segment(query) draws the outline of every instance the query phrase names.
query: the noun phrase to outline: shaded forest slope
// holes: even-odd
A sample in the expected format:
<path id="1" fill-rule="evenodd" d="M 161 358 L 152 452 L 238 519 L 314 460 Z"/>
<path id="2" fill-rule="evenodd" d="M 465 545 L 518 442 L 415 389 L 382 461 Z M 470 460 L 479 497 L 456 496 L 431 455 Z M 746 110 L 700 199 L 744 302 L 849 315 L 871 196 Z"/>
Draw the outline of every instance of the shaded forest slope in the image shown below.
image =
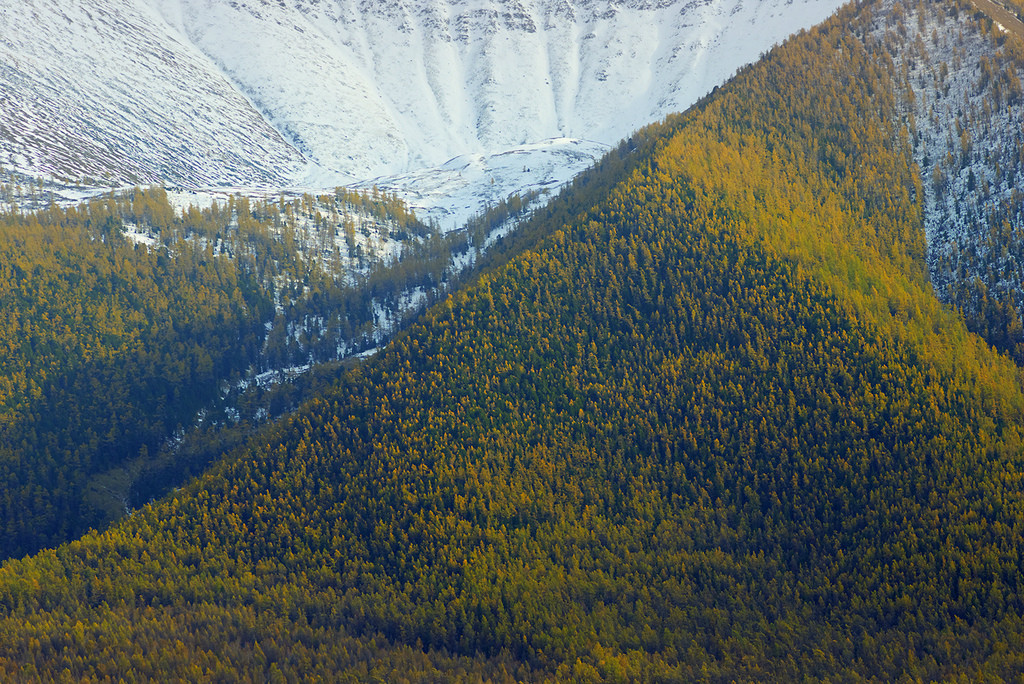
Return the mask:
<path id="1" fill-rule="evenodd" d="M 528 247 L 437 306 L 368 365 L 342 375 L 335 390 L 260 437 L 172 499 L 146 508 L 111 530 L 6 566 L 0 572 L 0 672 L 23 678 L 135 676 L 166 680 L 238 675 L 254 679 L 514 679 L 645 680 L 947 677 L 1019 674 L 1024 611 L 1021 374 L 936 301 L 926 277 L 920 184 L 898 108 L 895 65 L 873 57 L 861 39 L 878 5 L 845 9 L 825 26 L 794 38 L 684 115 L 647 131 L 632 172 L 582 214 L 554 224 L 535 221 L 516 239 Z"/>
<path id="2" fill-rule="evenodd" d="M 243 198 L 176 213 L 162 189 L 136 190 L 63 210 L 52 203 L 40 212 L 0 212 L 0 460 L 0 558 L 30 553 L 74 539 L 93 527 L 102 528 L 157 492 L 165 492 L 205 467 L 218 446 L 199 442 L 229 441 L 226 429 L 211 437 L 215 429 L 256 424 L 297 405 L 297 388 L 269 387 L 273 375 L 281 383 L 288 369 L 336 359 L 379 344 L 414 306 L 403 301 L 404 293 L 418 291 L 424 304 L 460 273 L 450 263 L 457 248 L 467 250 L 466 237 L 432 235 L 394 197 L 341 191 L 317 198 L 253 202 Z"/>

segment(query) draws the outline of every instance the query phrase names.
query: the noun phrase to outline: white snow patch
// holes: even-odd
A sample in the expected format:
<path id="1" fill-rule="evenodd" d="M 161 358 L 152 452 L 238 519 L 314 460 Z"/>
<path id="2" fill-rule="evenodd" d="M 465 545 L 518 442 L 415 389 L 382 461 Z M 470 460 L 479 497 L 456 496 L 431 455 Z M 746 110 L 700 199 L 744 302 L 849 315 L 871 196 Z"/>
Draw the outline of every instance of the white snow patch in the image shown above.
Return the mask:
<path id="1" fill-rule="evenodd" d="M 607 144 L 575 139 L 559 138 L 522 146 L 492 155 L 475 154 L 458 156 L 439 166 L 390 177 L 380 177 L 361 183 L 355 187 L 375 186 L 399 194 L 424 222 L 436 222 L 443 232 L 461 227 L 471 218 L 515 193 L 522 194 L 530 190 L 556 190 L 598 160 L 609 148 Z"/>
<path id="2" fill-rule="evenodd" d="M 158 244 L 158 238 L 148 230 L 131 223 L 125 223 L 123 227 L 125 237 L 129 240 L 135 243 L 144 245 L 150 249 Z"/>

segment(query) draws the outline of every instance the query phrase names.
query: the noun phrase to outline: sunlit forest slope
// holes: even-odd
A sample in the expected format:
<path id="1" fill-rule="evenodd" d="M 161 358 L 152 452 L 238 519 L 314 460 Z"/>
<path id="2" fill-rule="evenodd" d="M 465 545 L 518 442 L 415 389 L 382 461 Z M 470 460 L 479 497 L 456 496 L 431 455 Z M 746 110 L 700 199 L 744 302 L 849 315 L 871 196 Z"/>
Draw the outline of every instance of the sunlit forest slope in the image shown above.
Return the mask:
<path id="1" fill-rule="evenodd" d="M 871 17 L 886 4 L 847 7 L 823 27 L 794 37 L 684 114 L 642 131 L 497 249 L 474 283 L 437 304 L 367 364 L 340 373 L 335 388 L 225 457 L 211 472 L 111 529 L 0 568 L 0 674 L 13 679 L 327 681 L 545 680 L 676 681 L 1009 678 L 1024 671 L 1024 510 L 1021 370 L 975 335 L 934 296 L 926 267 L 921 184 L 892 62 L 871 49 Z"/>

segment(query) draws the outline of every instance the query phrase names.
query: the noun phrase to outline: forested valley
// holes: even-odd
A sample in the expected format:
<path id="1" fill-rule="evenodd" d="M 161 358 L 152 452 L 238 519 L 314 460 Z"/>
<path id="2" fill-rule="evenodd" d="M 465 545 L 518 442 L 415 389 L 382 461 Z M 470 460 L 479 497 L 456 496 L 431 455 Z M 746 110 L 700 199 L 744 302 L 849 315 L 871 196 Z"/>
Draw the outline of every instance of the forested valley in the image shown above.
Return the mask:
<path id="1" fill-rule="evenodd" d="M 988 42 L 1006 70 L 1022 51 L 963 4 L 876 1 L 851 4 L 819 28 L 795 35 L 686 112 L 638 132 L 478 258 L 468 282 L 448 292 L 367 361 L 329 367 L 299 410 L 241 436 L 203 475 L 109 528 L 0 567 L 0 675 L 13 680 L 471 681 L 1004 680 L 1024 672 L 1024 444 L 1024 376 L 991 313 L 1010 311 L 1012 293 L 995 308 L 970 304 L 956 283 L 981 282 L 989 249 L 946 269 L 950 281 L 939 289 L 926 224 L 941 180 L 916 160 L 928 146 L 915 119 L 911 67 L 897 47 L 908 16 L 946 16 Z M 122 244 L 103 219 L 88 243 L 93 251 L 134 254 L 148 282 L 206 283 L 209 294 L 163 308 L 209 335 L 187 333 L 193 356 L 230 379 L 253 361 L 219 357 L 214 319 L 257 331 L 290 293 L 265 286 L 288 258 L 254 262 L 177 257 L 160 266 L 161 252 Z M 111 348 L 185 326 L 146 327 L 113 293 L 81 307 L 104 324 L 82 348 Z M 186 410 L 208 383 L 197 377 L 195 392 L 163 397 L 168 408 Z M 36 391 L 28 380 L 8 391 L 13 411 Z M 21 241 L 48 256 L 44 231 L 24 229 Z M 23 364 L 58 364 L 14 347 Z"/>
<path id="2" fill-rule="evenodd" d="M 322 366 L 371 349 L 465 274 L 452 260 L 481 245 L 495 225 L 443 235 L 416 220 L 397 198 L 382 193 L 339 190 L 333 195 L 257 201 L 232 196 L 207 208 L 175 212 L 162 189 L 154 188 L 101 198 L 67 210 L 54 205 L 36 212 L 9 211 L 0 216 L 0 354 L 4 371 L 0 379 L 0 557 L 18 555 L 75 538 L 92 527 L 101 527 L 201 470 L 225 448 L 268 419 L 291 410 L 324 381 Z M 518 205 L 498 213 L 503 221 L 523 211 Z"/>

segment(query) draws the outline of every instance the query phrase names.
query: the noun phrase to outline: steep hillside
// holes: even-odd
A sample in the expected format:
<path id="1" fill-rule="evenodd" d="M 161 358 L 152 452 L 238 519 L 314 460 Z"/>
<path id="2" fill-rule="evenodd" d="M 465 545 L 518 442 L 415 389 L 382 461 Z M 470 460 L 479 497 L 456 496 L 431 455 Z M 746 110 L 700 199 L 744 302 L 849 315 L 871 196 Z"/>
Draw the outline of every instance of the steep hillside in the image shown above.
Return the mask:
<path id="1" fill-rule="evenodd" d="M 22 170 L 102 184 L 168 183 L 172 185 L 283 184 L 301 168 L 302 156 L 274 130 L 211 62 L 171 28 L 147 3 L 124 0 L 57 2 L 33 0 L 6 4 L 3 13 L 4 32 L 0 47 L 0 78 L 4 95 L 0 100 L 0 164 Z"/>
<path id="2" fill-rule="evenodd" d="M 226 458 L 211 474 L 109 531 L 3 567 L 0 576 L 0 671 L 20 679 L 83 678 L 313 680 L 600 680 L 993 679 L 1020 675 L 1024 634 L 1022 380 L 1020 368 L 994 353 L 934 298 L 927 279 L 921 190 L 896 96 L 900 75 L 892 61 L 874 58 L 862 39 L 889 5 L 870 2 L 792 40 L 682 117 L 643 132 L 629 166 L 612 160 L 590 188 L 613 184 L 584 211 L 550 224 L 538 217 L 515 238 L 525 248 L 440 305 L 366 366 L 342 374 L 334 391 Z"/>
<path id="3" fill-rule="evenodd" d="M 218 394 L 219 383 L 241 374 L 257 359 L 263 335 L 263 321 L 274 310 L 271 294 L 260 287 L 257 279 L 184 244 L 177 245 L 178 259 L 131 243 L 122 235 L 122 211 L 132 203 L 98 202 L 67 213 L 55 209 L 30 217 L 0 217 L 0 312 L 0 368 L 0 518 L 2 525 L 0 556 L 24 553 L 76 537 L 103 520 L 105 514 L 86 499 L 87 478 L 158 447 Z M 137 213 L 171 233 L 168 208 L 136 196 Z"/>
<path id="4" fill-rule="evenodd" d="M 207 0 L 166 0 L 157 3 L 169 20 L 230 77 L 277 129 L 313 160 L 362 179 L 440 165 L 458 154 L 495 152 L 552 138 L 582 138 L 612 144 L 642 125 L 684 108 L 732 74 L 737 68 L 794 31 L 822 20 L 840 4 L 826 1 L 787 3 L 693 2 L 689 0 L 662 2 L 446 0 L 359 2 L 354 0 L 212 3 Z"/>
<path id="5" fill-rule="evenodd" d="M 905 99 L 902 108 L 914 127 L 914 158 L 921 169 L 930 273 L 939 298 L 962 309 L 971 328 L 1020 362 L 1024 361 L 1024 239 L 1020 228 L 1024 223 L 1024 136 L 1020 123 L 1024 118 L 1024 31 L 1013 35 L 969 3 L 958 3 L 937 12 L 926 6 L 909 5 L 905 13 L 896 13 L 875 23 L 871 30 L 880 53 L 889 55 L 901 73 Z"/>
<path id="6" fill-rule="evenodd" d="M 181 186 L 244 185 L 326 188 L 388 176 L 400 176 L 380 183 L 416 199 L 416 208 L 433 208 L 454 227 L 481 208 L 484 199 L 500 199 L 529 187 L 560 185 L 637 127 L 684 108 L 789 33 L 825 18 L 840 0 L 741 3 L 736 0 L 649 2 L 530 0 L 525 2 L 432 0 L 363 2 L 353 0 L 212 2 L 208 0 L 103 0 L 99 2 L 28 0 L 5 7 L 0 59 L 0 164 L 12 169 L 113 184 L 162 183 Z"/>

